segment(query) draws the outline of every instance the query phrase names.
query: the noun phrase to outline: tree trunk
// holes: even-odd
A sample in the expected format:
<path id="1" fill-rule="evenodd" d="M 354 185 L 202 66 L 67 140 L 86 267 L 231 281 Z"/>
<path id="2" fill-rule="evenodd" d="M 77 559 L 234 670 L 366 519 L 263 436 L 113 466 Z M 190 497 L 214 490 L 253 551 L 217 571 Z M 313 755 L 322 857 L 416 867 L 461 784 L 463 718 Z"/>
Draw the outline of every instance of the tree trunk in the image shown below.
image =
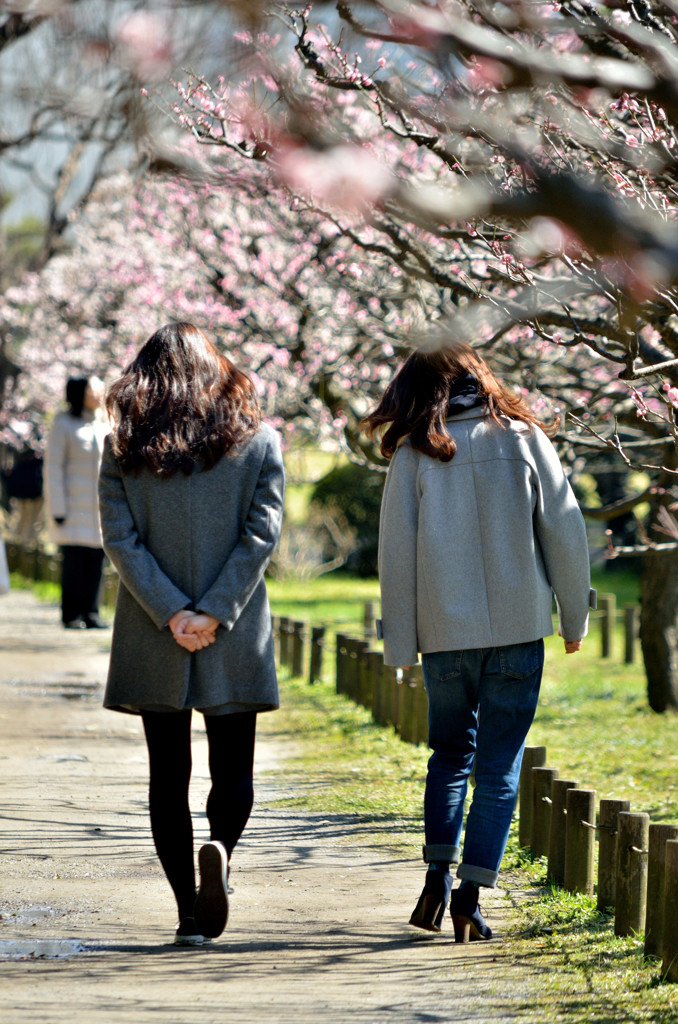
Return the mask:
<path id="1" fill-rule="evenodd" d="M 644 555 L 641 579 L 641 600 L 640 637 L 647 678 L 649 705 L 655 712 L 663 712 L 669 709 L 678 709 L 678 550 Z"/>

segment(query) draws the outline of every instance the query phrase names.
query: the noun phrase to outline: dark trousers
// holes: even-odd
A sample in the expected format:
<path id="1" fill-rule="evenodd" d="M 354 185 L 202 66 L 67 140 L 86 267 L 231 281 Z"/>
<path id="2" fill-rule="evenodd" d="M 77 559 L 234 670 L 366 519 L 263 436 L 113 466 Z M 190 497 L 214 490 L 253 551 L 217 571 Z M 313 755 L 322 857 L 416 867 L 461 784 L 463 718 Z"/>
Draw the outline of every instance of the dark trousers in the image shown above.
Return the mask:
<path id="1" fill-rule="evenodd" d="M 142 717 L 149 754 L 150 781 L 149 788 L 149 803 L 152 833 L 157 853 L 177 901 L 179 918 L 192 916 L 196 890 L 192 822 L 189 801 L 189 786 L 191 775 L 191 709 L 175 712 L 143 712 Z M 226 849 L 229 858 L 248 821 L 253 803 L 253 770 L 256 718 L 255 711 L 229 714 L 205 716 L 209 753 L 209 767 L 212 785 L 206 808 L 211 840 L 220 841 Z"/>
<path id="2" fill-rule="evenodd" d="M 62 621 L 65 623 L 98 615 L 104 556 L 104 549 L 77 545 L 65 545 L 61 547 L 62 557 Z"/>

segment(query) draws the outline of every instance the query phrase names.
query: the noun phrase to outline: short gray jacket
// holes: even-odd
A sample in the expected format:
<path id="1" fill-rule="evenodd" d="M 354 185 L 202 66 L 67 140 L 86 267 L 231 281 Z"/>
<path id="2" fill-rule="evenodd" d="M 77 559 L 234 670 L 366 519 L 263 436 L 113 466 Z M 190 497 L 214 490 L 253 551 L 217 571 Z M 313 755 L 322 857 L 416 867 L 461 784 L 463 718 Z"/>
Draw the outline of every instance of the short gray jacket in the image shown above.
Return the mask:
<path id="1" fill-rule="evenodd" d="M 280 535 L 285 478 L 277 433 L 265 424 L 246 444 L 221 458 L 212 469 L 163 479 L 144 468 L 138 475 L 121 472 L 107 441 L 102 464 L 99 489 L 104 548 L 120 576 L 105 706 L 119 710 L 198 708 L 216 713 L 277 708 L 278 696 L 269 607 L 263 574 Z M 186 606 L 212 615 L 220 621 L 215 643 L 193 654 L 179 647 L 166 627 L 173 614 Z"/>
<path id="2" fill-rule="evenodd" d="M 416 452 L 406 440 L 391 460 L 382 501 L 379 558 L 385 662 L 393 666 L 414 664 L 420 653 L 499 646 L 535 640 L 552 633 L 552 590 L 556 596 L 564 639 L 577 640 L 587 633 L 590 590 L 588 547 L 583 518 L 553 446 L 542 431 L 515 420 L 504 419 L 504 428 L 484 416 L 482 407 L 464 411 L 448 420 L 447 429 L 459 447 L 448 464 Z"/>

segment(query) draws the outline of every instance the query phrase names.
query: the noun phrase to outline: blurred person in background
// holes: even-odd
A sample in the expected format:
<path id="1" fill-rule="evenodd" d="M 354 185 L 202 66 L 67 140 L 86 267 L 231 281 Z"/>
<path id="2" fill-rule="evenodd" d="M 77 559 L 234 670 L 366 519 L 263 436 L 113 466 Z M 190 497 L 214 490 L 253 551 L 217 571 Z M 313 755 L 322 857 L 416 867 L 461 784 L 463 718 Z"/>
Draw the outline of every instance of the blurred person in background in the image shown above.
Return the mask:
<path id="1" fill-rule="evenodd" d="M 103 413 L 104 384 L 98 377 L 68 379 L 66 390 L 67 410 L 56 414 L 49 433 L 45 456 L 45 474 L 48 533 L 49 539 L 60 546 L 62 555 L 62 585 L 61 614 L 64 627 L 69 629 L 106 628 L 98 615 L 104 556 L 98 506 L 98 478 L 105 438 L 111 429 Z"/>

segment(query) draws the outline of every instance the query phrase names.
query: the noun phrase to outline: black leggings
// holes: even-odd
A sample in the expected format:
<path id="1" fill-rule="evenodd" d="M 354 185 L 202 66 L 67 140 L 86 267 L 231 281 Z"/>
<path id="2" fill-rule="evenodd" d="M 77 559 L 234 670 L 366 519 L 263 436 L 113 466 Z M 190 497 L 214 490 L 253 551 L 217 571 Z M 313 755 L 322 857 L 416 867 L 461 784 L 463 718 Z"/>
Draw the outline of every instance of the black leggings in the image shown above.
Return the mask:
<path id="1" fill-rule="evenodd" d="M 195 878 L 192 821 L 189 804 L 189 786 L 191 774 L 191 709 L 177 712 L 143 712 L 142 716 L 148 749 L 150 770 L 149 803 L 152 833 L 159 858 L 177 900 L 180 919 L 192 915 L 195 896 Z M 256 712 L 243 712 L 205 717 L 209 751 L 209 767 L 212 784 L 206 807 L 211 839 L 220 841 L 226 848 L 229 858 L 247 823 L 253 804 L 253 770 Z"/>

